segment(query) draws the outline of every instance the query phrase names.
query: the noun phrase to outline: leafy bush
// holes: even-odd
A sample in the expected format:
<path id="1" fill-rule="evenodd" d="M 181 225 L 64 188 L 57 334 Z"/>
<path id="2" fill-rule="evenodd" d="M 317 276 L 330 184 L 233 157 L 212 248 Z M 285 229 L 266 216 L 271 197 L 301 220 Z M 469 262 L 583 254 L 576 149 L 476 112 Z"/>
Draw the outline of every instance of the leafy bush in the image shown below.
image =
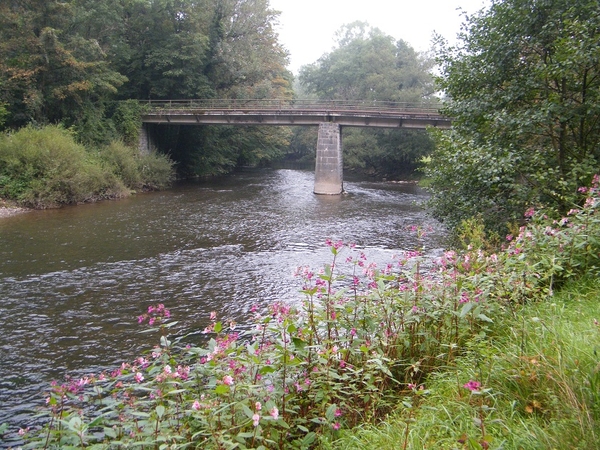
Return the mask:
<path id="1" fill-rule="evenodd" d="M 25 206 L 43 208 L 127 196 L 131 189 L 159 189 L 167 187 L 171 183 L 174 174 L 172 162 L 166 156 L 157 154 L 140 156 L 135 149 L 127 147 L 116 141 L 96 152 L 91 152 L 76 142 L 69 132 L 57 126 L 48 126 L 40 129 L 30 127 L 24 128 L 15 133 L 0 136 L 0 197 L 13 200 Z"/>
<path id="2" fill-rule="evenodd" d="M 141 116 L 148 107 L 135 100 L 126 100 L 118 103 L 112 119 L 117 130 L 128 145 L 133 146 L 137 145 L 139 140 L 139 134 L 142 127 L 142 121 Z"/>
<path id="3" fill-rule="evenodd" d="M 172 183 L 175 174 L 172 161 L 165 155 L 158 153 L 141 154 L 136 148 L 126 145 L 122 142 L 118 141 L 114 141 L 109 145 L 101 148 L 98 153 L 100 158 L 110 169 L 117 176 L 124 182 L 127 187 L 137 190 L 158 190 L 166 188 Z"/>
<path id="4" fill-rule="evenodd" d="M 95 199 L 125 196 L 126 190 L 122 182 L 111 172 L 103 169 L 86 150 L 83 146 L 77 144 L 69 133 L 59 127 L 49 126 L 41 129 L 27 127 L 15 133 L 0 137 L 0 175 L 4 182 L 0 187 L 0 196 L 14 200 L 24 205 L 39 208 L 50 207 L 62 204 L 86 202 Z"/>
<path id="5" fill-rule="evenodd" d="M 126 186 L 135 189 L 140 188 L 142 184 L 142 175 L 139 169 L 139 152 L 119 141 L 113 141 L 108 145 L 101 148 L 98 152 L 99 157 L 113 173 L 120 177 Z"/>
<path id="6" fill-rule="evenodd" d="M 170 186 L 175 177 L 174 164 L 168 156 L 158 153 L 152 153 L 150 154 L 137 155 L 138 169 L 140 172 L 144 191 L 145 190 L 157 190 L 164 189 Z"/>

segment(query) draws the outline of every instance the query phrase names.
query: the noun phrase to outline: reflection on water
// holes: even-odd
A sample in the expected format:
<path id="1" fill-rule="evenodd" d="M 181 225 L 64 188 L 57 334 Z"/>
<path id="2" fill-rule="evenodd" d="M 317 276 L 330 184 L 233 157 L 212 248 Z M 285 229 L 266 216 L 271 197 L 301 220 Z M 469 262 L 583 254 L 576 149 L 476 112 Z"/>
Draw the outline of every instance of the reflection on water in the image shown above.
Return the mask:
<path id="1" fill-rule="evenodd" d="M 25 426 L 49 379 L 62 378 L 65 373 L 87 374 L 133 359 L 141 349 L 155 344 L 139 331 L 136 319 L 150 304 L 164 303 L 185 332 L 201 331 L 207 324 L 210 310 L 243 324 L 252 304 L 266 305 L 277 300 L 298 301 L 300 284 L 292 273 L 300 264 L 317 268 L 329 261 L 330 252 L 323 244 L 327 238 L 355 243 L 373 260 L 387 263 L 397 251 L 416 248 L 416 236 L 406 229 L 412 225 L 432 226 L 434 230 L 420 243 L 430 255 L 438 253 L 444 236 L 441 228 L 424 214 L 418 203 L 427 197 L 415 185 L 363 181 L 345 182 L 348 194 L 340 196 L 317 196 L 313 194 L 313 172 L 287 170 L 244 172 L 218 181 L 181 184 L 170 191 L 136 196 L 125 200 L 23 214 L 0 220 L 0 313 L 5 320 L 0 341 L 0 423 L 7 421 L 14 426 Z"/>

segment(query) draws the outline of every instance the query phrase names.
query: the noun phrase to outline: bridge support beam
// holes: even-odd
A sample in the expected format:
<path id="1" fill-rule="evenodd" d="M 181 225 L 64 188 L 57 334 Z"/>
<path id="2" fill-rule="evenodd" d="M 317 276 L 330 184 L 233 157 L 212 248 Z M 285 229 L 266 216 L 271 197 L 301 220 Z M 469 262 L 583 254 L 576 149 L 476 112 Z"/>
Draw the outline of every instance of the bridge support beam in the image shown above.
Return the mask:
<path id="1" fill-rule="evenodd" d="M 343 192 L 342 138 L 341 127 L 338 123 L 324 122 L 319 124 L 316 158 L 314 192 L 315 194 L 338 195 Z"/>

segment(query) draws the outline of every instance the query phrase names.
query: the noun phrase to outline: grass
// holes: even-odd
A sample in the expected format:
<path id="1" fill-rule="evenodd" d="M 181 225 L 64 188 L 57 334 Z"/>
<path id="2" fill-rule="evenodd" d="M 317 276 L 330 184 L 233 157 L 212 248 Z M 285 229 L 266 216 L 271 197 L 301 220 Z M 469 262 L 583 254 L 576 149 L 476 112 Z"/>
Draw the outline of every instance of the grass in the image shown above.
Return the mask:
<path id="1" fill-rule="evenodd" d="M 595 320 L 600 319 L 600 280 L 595 278 L 571 283 L 547 301 L 523 305 L 511 315 L 498 318 L 490 335 L 476 337 L 471 341 L 469 351 L 452 366 L 438 372 L 427 380 L 418 398 L 409 399 L 382 423 L 377 426 L 365 426 L 344 432 L 343 438 L 323 446 L 330 449 L 462 449 L 494 448 L 511 449 L 600 449 L 600 431 L 596 430 L 600 416 L 600 328 Z M 481 392 L 472 393 L 462 386 L 470 379 L 482 382 Z"/>

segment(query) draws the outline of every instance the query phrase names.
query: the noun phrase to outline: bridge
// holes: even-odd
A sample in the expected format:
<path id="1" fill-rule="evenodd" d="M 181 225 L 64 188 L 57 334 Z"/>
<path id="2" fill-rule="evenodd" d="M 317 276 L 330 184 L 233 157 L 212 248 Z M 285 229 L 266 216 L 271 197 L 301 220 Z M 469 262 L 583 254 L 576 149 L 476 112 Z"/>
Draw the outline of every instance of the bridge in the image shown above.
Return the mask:
<path id="1" fill-rule="evenodd" d="M 319 126 L 315 172 L 315 184 L 314 193 L 319 194 L 339 194 L 343 192 L 342 153 L 342 139 L 341 128 L 346 126 L 359 127 L 399 128 L 424 129 L 428 127 L 450 128 L 452 120 L 439 114 L 439 106 L 435 103 L 406 103 L 375 101 L 321 101 L 315 100 L 231 99 L 193 99 L 189 100 L 151 100 L 140 103 L 149 105 L 142 117 L 143 126 L 140 147 L 146 151 L 151 147 L 151 137 L 148 131 L 148 124 L 165 125 L 236 125 Z"/>

